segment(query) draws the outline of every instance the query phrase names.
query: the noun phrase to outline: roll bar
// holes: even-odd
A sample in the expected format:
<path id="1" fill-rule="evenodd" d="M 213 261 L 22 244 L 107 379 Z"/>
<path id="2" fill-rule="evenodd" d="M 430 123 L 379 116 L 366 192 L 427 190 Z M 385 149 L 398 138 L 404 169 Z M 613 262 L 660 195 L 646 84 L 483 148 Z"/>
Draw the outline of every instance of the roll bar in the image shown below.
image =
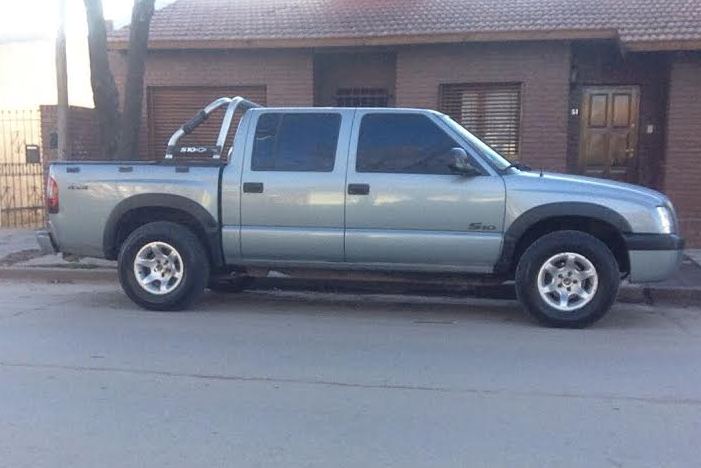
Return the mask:
<path id="1" fill-rule="evenodd" d="M 208 152 L 212 154 L 212 159 L 220 159 L 224 146 L 235 112 L 239 109 L 247 110 L 252 108 L 263 107 L 258 104 L 239 96 L 231 98 L 229 97 L 222 97 L 217 99 L 209 104 L 192 118 L 178 129 L 169 139 L 165 159 L 173 159 L 174 153 L 179 150 L 187 149 L 187 152 L 196 153 Z M 206 146 L 177 147 L 177 143 L 182 137 L 189 134 L 196 128 L 208 119 L 213 112 L 223 106 L 227 106 L 220 130 L 214 147 Z"/>

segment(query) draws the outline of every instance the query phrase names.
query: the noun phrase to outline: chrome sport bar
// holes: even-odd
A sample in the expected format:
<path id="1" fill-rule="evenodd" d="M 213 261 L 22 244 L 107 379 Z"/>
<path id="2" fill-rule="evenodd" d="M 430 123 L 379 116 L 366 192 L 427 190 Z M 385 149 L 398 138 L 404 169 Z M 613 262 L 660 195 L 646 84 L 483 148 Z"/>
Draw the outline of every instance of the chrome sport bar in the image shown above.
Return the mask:
<path id="1" fill-rule="evenodd" d="M 188 149 L 192 153 L 198 153 L 214 149 L 212 159 L 220 159 L 225 143 L 235 112 L 239 109 L 247 110 L 251 108 L 260 107 L 260 105 L 239 96 L 231 98 L 227 97 L 219 98 L 212 102 L 203 109 L 198 112 L 194 117 L 180 127 L 169 139 L 165 159 L 173 159 L 174 152 L 179 149 Z M 212 113 L 223 106 L 227 106 L 220 130 L 217 138 L 215 147 L 207 146 L 195 146 L 179 148 L 177 144 L 182 137 L 189 134 L 196 128 L 208 119 Z"/>

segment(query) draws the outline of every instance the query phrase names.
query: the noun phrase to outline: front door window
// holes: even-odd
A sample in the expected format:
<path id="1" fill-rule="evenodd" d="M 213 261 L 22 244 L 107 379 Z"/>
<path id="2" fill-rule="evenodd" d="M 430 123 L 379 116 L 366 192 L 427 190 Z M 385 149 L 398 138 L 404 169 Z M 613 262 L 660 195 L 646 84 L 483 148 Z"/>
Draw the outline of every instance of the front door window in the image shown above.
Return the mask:
<path id="1" fill-rule="evenodd" d="M 365 115 L 362 120 L 359 134 L 356 165 L 356 170 L 361 173 L 366 172 L 393 173 L 438 174 L 448 175 L 453 174 L 449 166 L 453 161 L 448 157 L 450 148 L 461 146 L 426 116 L 418 114 L 405 114 L 379 113 Z"/>

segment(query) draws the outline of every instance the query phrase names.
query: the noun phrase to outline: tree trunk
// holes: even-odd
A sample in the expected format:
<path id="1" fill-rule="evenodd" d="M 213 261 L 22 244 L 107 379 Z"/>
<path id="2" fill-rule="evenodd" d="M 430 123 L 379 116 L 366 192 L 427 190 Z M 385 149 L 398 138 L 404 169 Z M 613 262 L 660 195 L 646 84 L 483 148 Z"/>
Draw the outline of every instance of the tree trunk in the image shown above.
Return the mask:
<path id="1" fill-rule="evenodd" d="M 148 49 L 148 38 L 151 19 L 154 12 L 154 0 L 134 0 L 130 29 L 129 45 L 127 55 L 127 72 L 124 92 L 123 109 L 120 128 L 121 132 L 117 154 L 121 158 L 126 159 L 135 158 L 138 150 L 139 132 L 142 120 L 143 87 L 146 57 Z"/>
<path id="2" fill-rule="evenodd" d="M 104 157 L 111 159 L 115 158 L 119 137 L 119 97 L 117 88 L 109 66 L 107 48 L 107 36 L 101 0 L 84 0 L 88 26 L 88 36 L 92 90 L 99 130 L 99 138 Z"/>

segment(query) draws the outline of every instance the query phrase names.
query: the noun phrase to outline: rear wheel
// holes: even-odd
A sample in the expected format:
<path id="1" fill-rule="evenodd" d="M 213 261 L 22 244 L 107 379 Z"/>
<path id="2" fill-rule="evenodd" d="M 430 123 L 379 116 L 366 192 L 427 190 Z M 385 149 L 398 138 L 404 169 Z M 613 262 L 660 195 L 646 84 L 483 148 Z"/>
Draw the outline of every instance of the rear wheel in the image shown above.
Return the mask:
<path id="1" fill-rule="evenodd" d="M 607 313 L 615 301 L 620 281 L 618 265 L 613 254 L 606 244 L 586 233 L 578 231 L 559 231 L 541 237 L 529 247 L 520 259 L 516 272 L 516 290 L 519 299 L 531 315 L 544 324 L 556 327 L 583 328 L 595 322 Z"/>
<path id="2" fill-rule="evenodd" d="M 184 226 L 170 222 L 153 222 L 136 229 L 126 240 L 119 253 L 118 264 L 120 282 L 126 294 L 139 306 L 152 310 L 180 310 L 186 308 L 203 293 L 209 277 L 209 264 L 205 250 L 196 235 Z"/>

